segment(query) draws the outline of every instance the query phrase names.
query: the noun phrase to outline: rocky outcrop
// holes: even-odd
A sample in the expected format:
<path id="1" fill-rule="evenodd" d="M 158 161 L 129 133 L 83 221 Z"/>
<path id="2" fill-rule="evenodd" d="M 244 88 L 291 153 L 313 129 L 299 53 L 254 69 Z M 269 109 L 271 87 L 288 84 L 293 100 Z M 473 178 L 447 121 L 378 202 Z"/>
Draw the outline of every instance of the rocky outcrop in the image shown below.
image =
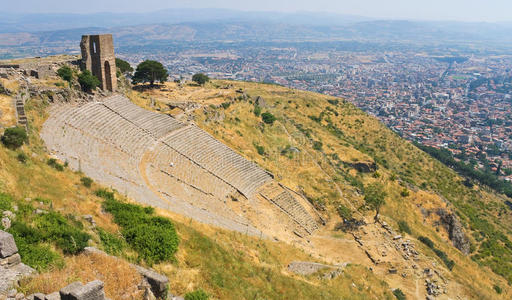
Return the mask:
<path id="1" fill-rule="evenodd" d="M 467 236 L 464 231 L 463 227 L 455 214 L 444 209 L 438 209 L 436 213 L 439 215 L 441 223 L 446 229 L 448 231 L 449 237 L 452 242 L 453 246 L 460 250 L 460 251 L 466 255 L 468 255 L 470 251 L 470 243 Z"/>

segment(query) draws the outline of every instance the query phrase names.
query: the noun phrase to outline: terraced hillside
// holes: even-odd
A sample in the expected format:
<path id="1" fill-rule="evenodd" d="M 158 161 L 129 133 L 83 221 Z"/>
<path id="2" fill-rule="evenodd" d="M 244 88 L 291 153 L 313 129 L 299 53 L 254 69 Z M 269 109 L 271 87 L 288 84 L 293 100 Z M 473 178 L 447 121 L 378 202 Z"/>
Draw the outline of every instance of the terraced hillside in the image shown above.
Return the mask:
<path id="1" fill-rule="evenodd" d="M 288 190 L 276 184 L 269 185 L 273 180 L 272 175 L 239 155 L 198 127 L 181 122 L 170 116 L 147 111 L 135 105 L 121 95 L 114 96 L 76 106 L 67 104 L 52 106 L 49 118 L 44 125 L 41 135 L 50 151 L 63 161 L 67 161 L 73 169 L 82 171 L 92 178 L 125 194 L 142 203 L 167 209 L 205 223 L 255 235 L 259 235 L 265 219 L 272 220 L 274 213 L 291 219 L 283 224 L 283 230 L 313 233 L 317 228 L 315 219 Z M 274 190 L 275 197 L 262 197 L 259 190 Z M 250 208 L 251 212 L 245 213 L 236 207 L 241 205 Z M 263 234 L 274 234 L 263 226 Z M 262 215 L 262 210 L 269 210 L 273 213 Z"/>

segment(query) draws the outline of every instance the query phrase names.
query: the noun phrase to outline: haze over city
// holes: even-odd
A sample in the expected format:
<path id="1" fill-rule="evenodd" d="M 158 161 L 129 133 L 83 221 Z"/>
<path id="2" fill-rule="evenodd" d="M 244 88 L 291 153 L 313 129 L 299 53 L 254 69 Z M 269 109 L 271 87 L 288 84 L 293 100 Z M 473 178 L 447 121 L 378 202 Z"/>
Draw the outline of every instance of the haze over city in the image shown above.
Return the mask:
<path id="1" fill-rule="evenodd" d="M 438 0 L 423 1 L 419 0 L 346 0 L 342 1 L 332 0 L 319 0 L 315 1 L 303 0 L 280 0 L 276 1 L 268 0 L 255 1 L 237 0 L 198 0 L 194 1 L 176 0 L 171 1 L 161 0 L 133 1 L 113 0 L 109 1 L 97 0 L 87 1 L 87 5 L 79 1 L 50 0 L 44 1 L 35 0 L 15 1 L 2 0 L 1 10 L 20 13 L 86 13 L 109 12 L 148 12 L 156 10 L 175 8 L 220 8 L 249 11 L 314 12 L 322 12 L 334 14 L 343 14 L 356 15 L 375 18 L 394 19 L 429 20 L 477 21 L 496 22 L 502 22 L 511 21 L 512 2 L 505 0 L 452 0 L 448 1 Z"/>

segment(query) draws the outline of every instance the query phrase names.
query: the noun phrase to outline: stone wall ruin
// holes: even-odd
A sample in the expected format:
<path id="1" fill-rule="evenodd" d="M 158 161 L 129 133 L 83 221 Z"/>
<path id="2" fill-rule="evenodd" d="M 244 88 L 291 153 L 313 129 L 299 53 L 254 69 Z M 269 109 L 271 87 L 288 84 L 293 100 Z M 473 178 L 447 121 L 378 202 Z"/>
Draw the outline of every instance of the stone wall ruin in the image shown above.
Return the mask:
<path id="1" fill-rule="evenodd" d="M 112 34 L 103 34 L 101 35 L 83 35 L 80 45 L 82 56 L 81 68 L 88 70 L 99 79 L 101 89 L 113 92 L 117 90 L 117 82 L 115 58 L 113 40 Z"/>

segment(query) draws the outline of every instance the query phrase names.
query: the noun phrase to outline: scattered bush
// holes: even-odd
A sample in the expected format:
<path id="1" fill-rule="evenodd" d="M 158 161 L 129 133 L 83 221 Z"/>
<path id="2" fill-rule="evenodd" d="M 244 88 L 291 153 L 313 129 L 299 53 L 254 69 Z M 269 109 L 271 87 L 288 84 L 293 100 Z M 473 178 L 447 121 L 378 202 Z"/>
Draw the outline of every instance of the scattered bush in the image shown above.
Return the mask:
<path id="1" fill-rule="evenodd" d="M 43 237 L 40 231 L 21 222 L 15 221 L 8 231 L 13 235 L 20 255 L 23 262 L 39 271 L 43 271 L 47 269 L 52 265 L 61 266 L 63 265 L 63 259 L 46 245 L 39 244 L 43 241 Z"/>
<path id="2" fill-rule="evenodd" d="M 262 119 L 264 123 L 272 125 L 276 119 L 276 117 L 272 114 L 269 112 L 265 112 L 261 114 Z"/>
<path id="3" fill-rule="evenodd" d="M 405 300 L 406 298 L 405 294 L 398 288 L 393 290 L 393 295 L 399 300 Z"/>
<path id="4" fill-rule="evenodd" d="M 204 85 L 206 83 L 210 81 L 210 78 L 206 75 L 202 73 L 198 73 L 194 75 L 193 74 L 192 81 L 195 82 L 200 85 Z"/>
<path id="5" fill-rule="evenodd" d="M 29 140 L 26 132 L 24 128 L 20 127 L 13 127 L 11 128 L 7 128 L 4 133 L 1 139 L 2 143 L 8 148 L 12 149 L 16 149 L 20 147 Z"/>
<path id="6" fill-rule="evenodd" d="M 421 236 L 417 239 L 426 245 L 430 248 L 433 248 L 434 247 L 434 243 L 427 237 Z"/>
<path id="7" fill-rule="evenodd" d="M 265 153 L 265 148 L 262 146 L 258 144 L 254 144 L 254 145 L 256 149 L 258 154 L 260 155 L 264 155 Z"/>
<path id="8" fill-rule="evenodd" d="M 91 92 L 91 91 L 96 89 L 100 84 L 100 83 L 99 79 L 95 76 L 88 70 L 84 70 L 78 77 L 78 81 L 83 91 L 87 92 Z"/>
<path id="9" fill-rule="evenodd" d="M 261 114 L 262 109 L 261 108 L 259 105 L 255 105 L 253 113 L 257 116 L 260 116 Z"/>
<path id="10" fill-rule="evenodd" d="M 12 206 L 13 199 L 12 198 L 10 195 L 2 193 L 0 193 L 0 211 L 2 211 L 11 210 Z"/>
<path id="11" fill-rule="evenodd" d="M 413 233 L 412 232 L 407 222 L 403 220 L 399 220 L 398 223 L 399 231 L 403 233 L 404 232 L 409 234 Z"/>
<path id="12" fill-rule="evenodd" d="M 433 250 L 435 254 L 439 257 L 448 268 L 451 271 L 455 265 L 454 261 L 449 259 L 445 252 L 436 248 L 433 242 L 429 238 L 422 236 L 421 236 L 417 239 L 419 240 Z"/>
<path id="13" fill-rule="evenodd" d="M 338 215 L 343 219 L 346 220 L 348 220 L 352 218 L 352 211 L 344 205 L 340 204 L 337 208 Z"/>
<path id="14" fill-rule="evenodd" d="M 65 65 L 61 67 L 60 67 L 57 72 L 58 76 L 62 78 L 64 80 L 70 83 L 73 77 L 73 73 L 72 70 L 69 66 Z"/>
<path id="15" fill-rule="evenodd" d="M 49 158 L 51 159 L 48 159 L 47 164 L 55 169 L 59 171 L 63 171 L 64 170 L 64 166 L 60 164 L 59 164 L 57 160 L 53 158 Z"/>
<path id="16" fill-rule="evenodd" d="M 93 180 L 91 178 L 87 177 L 82 177 L 80 180 L 83 185 L 88 188 L 90 188 L 93 182 Z"/>
<path id="17" fill-rule="evenodd" d="M 82 251 L 87 245 L 90 236 L 86 233 L 75 227 L 70 225 L 66 219 L 61 215 L 55 212 L 49 212 L 49 213 L 41 215 L 35 220 L 36 226 L 41 232 L 43 240 L 54 242 L 58 247 L 62 249 L 65 254 L 76 254 Z"/>
<path id="18" fill-rule="evenodd" d="M 25 164 L 27 162 L 28 158 L 28 156 L 24 153 L 22 152 L 17 155 L 17 160 L 22 163 Z"/>
<path id="19" fill-rule="evenodd" d="M 497 294 L 501 294 L 502 292 L 502 288 L 500 286 L 496 285 L 493 286 L 493 287 Z"/>
<path id="20" fill-rule="evenodd" d="M 224 102 L 220 105 L 225 109 L 226 109 L 230 107 L 231 103 L 229 102 Z"/>
<path id="21" fill-rule="evenodd" d="M 323 143 L 319 141 L 314 141 L 313 144 L 313 149 L 319 151 L 321 151 L 323 146 Z"/>
<path id="22" fill-rule="evenodd" d="M 404 197 L 408 197 L 410 194 L 409 190 L 407 188 L 403 188 L 401 192 L 400 193 L 401 196 Z"/>
<path id="23" fill-rule="evenodd" d="M 150 265 L 164 261 L 174 260 L 174 255 L 178 249 L 179 240 L 173 224 L 168 219 L 160 217 L 154 216 L 154 209 L 150 207 L 144 207 L 137 205 L 125 203 L 116 200 L 113 193 L 103 190 L 98 190 L 95 194 L 105 199 L 103 206 L 106 211 L 112 214 L 114 218 L 114 222 L 122 227 L 121 231 L 127 242 L 140 256 L 143 259 Z"/>
<path id="24" fill-rule="evenodd" d="M 184 297 L 185 300 L 207 300 L 209 299 L 209 295 L 204 291 L 201 289 L 199 289 L 192 292 L 187 293 Z"/>
<path id="25" fill-rule="evenodd" d="M 125 247 L 125 241 L 120 238 L 100 228 L 97 229 L 104 251 L 112 255 L 118 255 L 122 253 L 122 251 Z"/>

